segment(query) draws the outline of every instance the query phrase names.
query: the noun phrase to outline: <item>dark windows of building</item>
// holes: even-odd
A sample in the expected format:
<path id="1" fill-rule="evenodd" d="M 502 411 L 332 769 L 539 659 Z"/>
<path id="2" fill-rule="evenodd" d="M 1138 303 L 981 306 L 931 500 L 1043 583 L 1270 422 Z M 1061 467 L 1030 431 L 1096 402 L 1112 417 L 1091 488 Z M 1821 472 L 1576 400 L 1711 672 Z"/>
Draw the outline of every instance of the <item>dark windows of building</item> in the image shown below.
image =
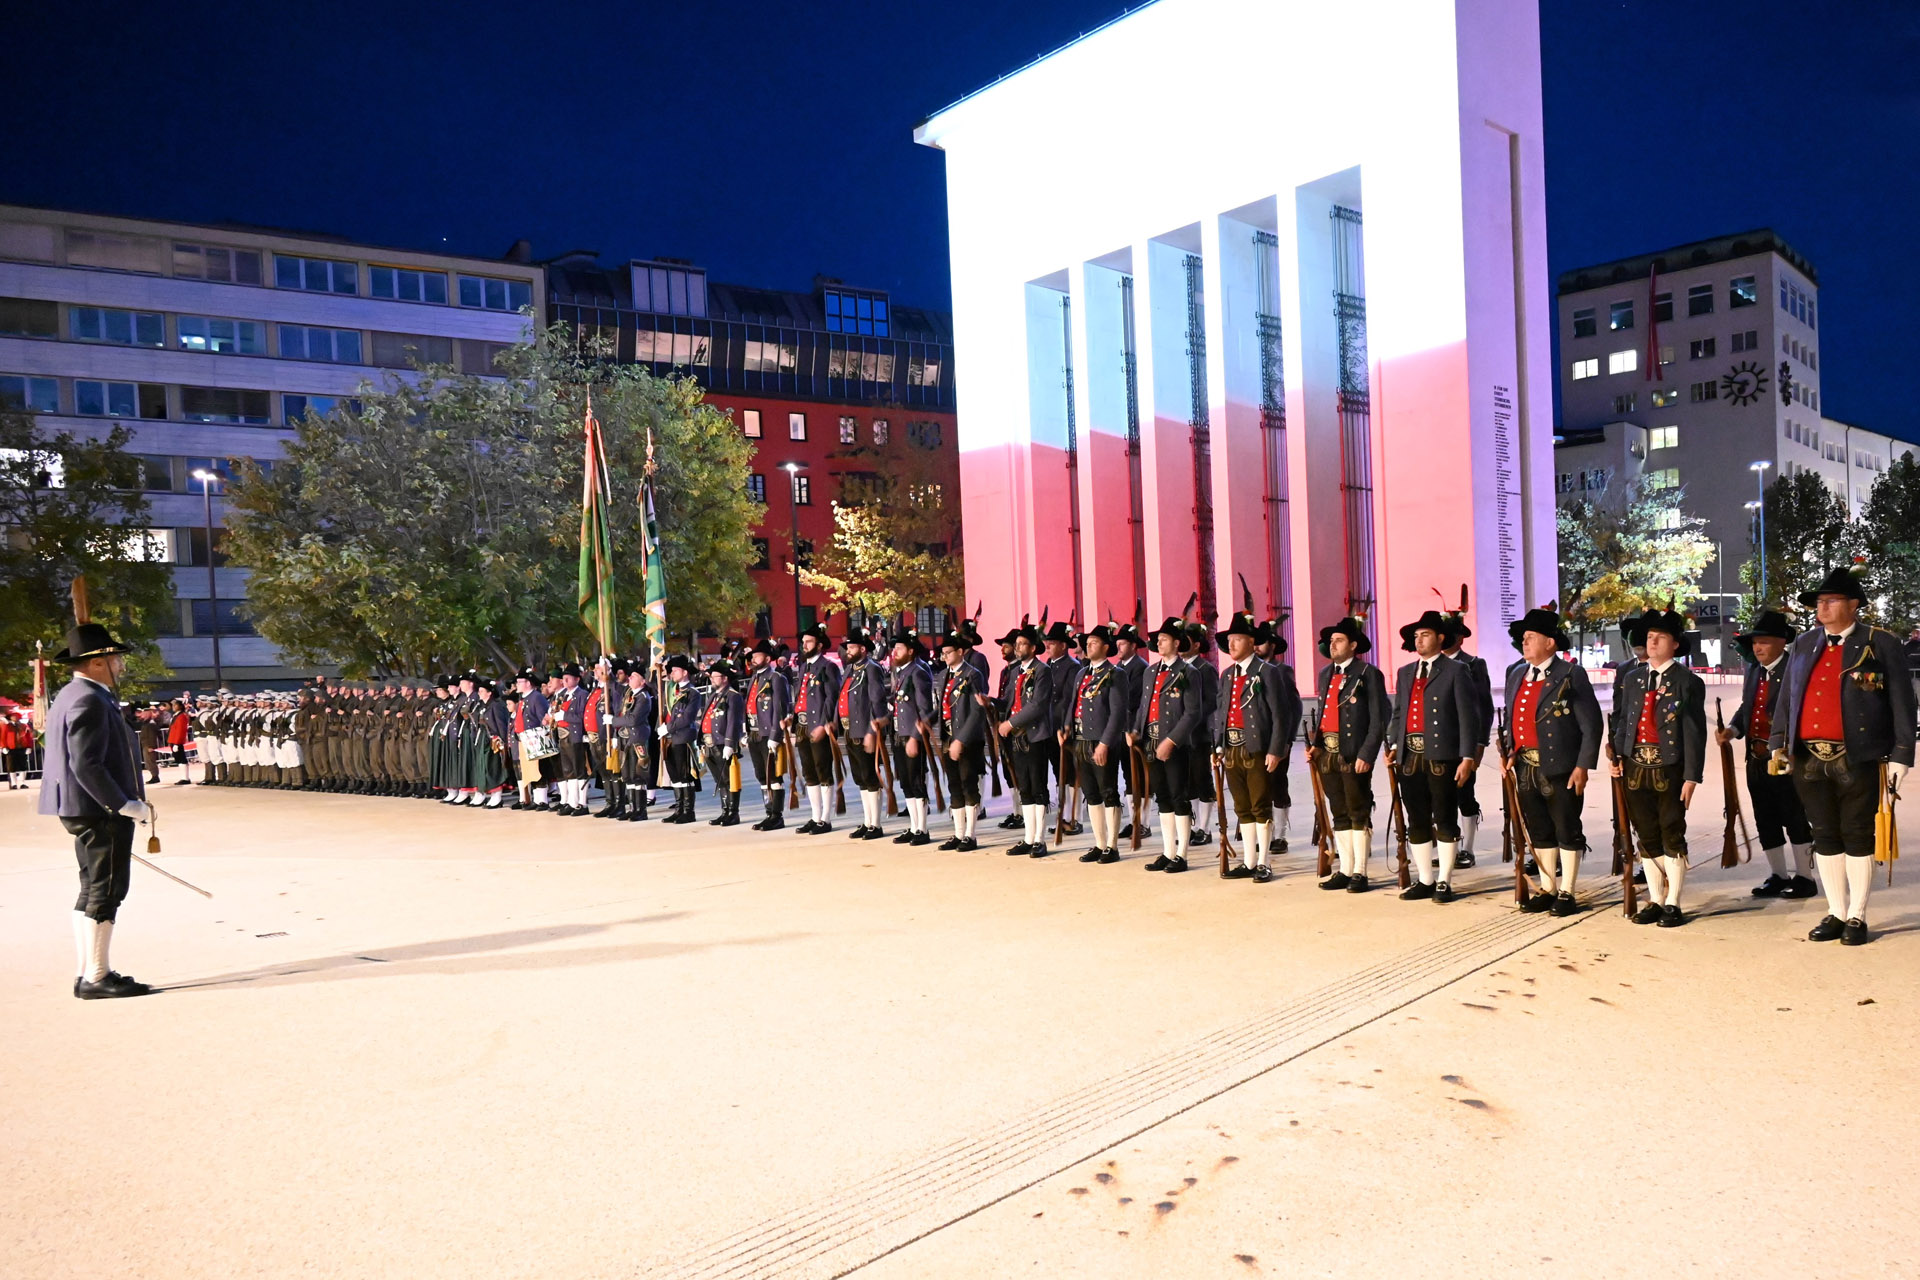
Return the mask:
<path id="1" fill-rule="evenodd" d="M 1572 336 L 1576 338 L 1593 337 L 1596 333 L 1596 314 L 1594 308 L 1585 308 L 1572 311 Z"/>
<path id="2" fill-rule="evenodd" d="M 635 310 L 661 315 L 703 317 L 707 316 L 706 279 L 704 271 L 681 264 L 636 263 L 630 268 Z"/>
<path id="3" fill-rule="evenodd" d="M 1716 338 L 1706 338 L 1690 341 L 1690 359 L 1696 360 L 1709 358 L 1713 358 L 1716 354 Z"/>
<path id="4" fill-rule="evenodd" d="M 136 478 L 142 490 L 148 492 L 175 492 L 171 455 L 133 455 L 136 471 Z"/>
<path id="5" fill-rule="evenodd" d="M 1796 284 L 1783 277 L 1780 283 L 1780 308 L 1805 323 L 1811 328 L 1817 329 L 1817 318 L 1814 300 Z"/>
<path id="6" fill-rule="evenodd" d="M 371 334 L 371 365 L 388 368 L 408 368 L 414 365 L 451 365 L 453 361 L 453 340 L 449 337 L 403 334 L 377 331 Z"/>
<path id="7" fill-rule="evenodd" d="M 1632 300 L 1611 302 L 1610 307 L 1610 329 L 1616 331 L 1634 329 L 1634 304 Z"/>
<path id="8" fill-rule="evenodd" d="M 916 629 L 923 636 L 937 637 L 945 633 L 948 628 L 947 610 L 943 607 L 937 606 L 928 606 L 917 609 L 915 616 Z"/>
<path id="9" fill-rule="evenodd" d="M 1614 396 L 1614 413 L 1631 413 L 1637 410 L 1637 393 L 1630 392 Z"/>
<path id="10" fill-rule="evenodd" d="M 709 339 L 707 335 L 682 331 L 674 332 L 643 329 L 636 333 L 636 361 L 665 363 L 680 367 L 706 367 L 709 363 Z"/>
<path id="11" fill-rule="evenodd" d="M 177 341 L 181 349 L 202 352 L 229 354 L 257 355 L 266 354 L 264 327 L 260 322 L 181 315 L 177 320 Z"/>
<path id="12" fill-rule="evenodd" d="M 917 350 L 909 354 L 907 382 L 909 386 L 939 387 L 941 375 L 940 358 L 931 352 L 923 353 Z"/>
<path id="13" fill-rule="evenodd" d="M 56 303 L 43 300 L 0 297 L 0 335 L 53 338 L 58 336 L 58 308 Z"/>
<path id="14" fill-rule="evenodd" d="M 448 288 L 445 273 L 375 265 L 368 267 L 369 295 L 376 298 L 443 304 L 448 301 Z"/>
<path id="15" fill-rule="evenodd" d="M 826 327 L 829 332 L 882 336 L 890 336 L 887 301 L 881 296 L 829 289 L 823 291 Z"/>
<path id="16" fill-rule="evenodd" d="M 803 441 L 807 439 L 807 428 L 806 417 L 803 412 L 789 412 L 789 440 Z"/>
<path id="17" fill-rule="evenodd" d="M 1652 318 L 1654 322 L 1659 323 L 1667 322 L 1673 320 L 1673 296 L 1671 292 L 1654 294 L 1652 305 Z"/>
<path id="18" fill-rule="evenodd" d="M 814 546 L 812 539 L 800 538 L 795 541 L 795 562 L 801 569 L 812 569 Z M 813 606 L 802 606 L 803 613 L 812 613 Z M 802 630 L 812 626 L 812 621 L 803 623 Z"/>
<path id="19" fill-rule="evenodd" d="M 1758 350 L 1757 331 L 1744 331 L 1731 334 L 1730 350 L 1734 353 L 1748 352 Z"/>
<path id="20" fill-rule="evenodd" d="M 1717 394 L 1718 384 L 1716 380 L 1709 380 L 1702 382 L 1692 383 L 1689 388 L 1689 398 L 1691 402 L 1698 403 L 1717 400 Z"/>
<path id="21" fill-rule="evenodd" d="M 220 492 L 220 486 L 232 482 L 233 460 L 228 457 L 187 457 L 184 462 L 184 471 L 189 481 L 187 489 L 198 494 L 203 483 L 193 478 L 195 471 L 208 472 L 218 477 L 214 492 Z"/>
<path id="22" fill-rule="evenodd" d="M 69 336 L 75 340 L 116 344 L 159 347 L 164 345 L 164 319 L 162 314 L 90 307 L 71 307 L 69 313 Z"/>
<path id="23" fill-rule="evenodd" d="M 1732 279 L 1729 284 L 1728 303 L 1730 309 L 1757 305 L 1758 297 L 1756 279 L 1753 275 Z"/>
<path id="24" fill-rule="evenodd" d="M 1688 316 L 1712 314 L 1714 310 L 1714 287 L 1710 283 L 1690 287 L 1688 291 Z"/>
<path id="25" fill-rule="evenodd" d="M 872 424 L 873 445 L 878 446 L 884 446 L 889 443 L 890 433 L 890 422 L 885 419 L 875 419 Z"/>
<path id="26" fill-rule="evenodd" d="M 325 417 L 344 404 L 355 415 L 361 411 L 361 402 L 358 398 L 324 395 L 290 394 L 283 395 L 283 422 L 291 426 L 304 416 Z"/>
<path id="27" fill-rule="evenodd" d="M 753 473 L 748 476 L 747 493 L 750 499 L 756 503 L 764 504 L 766 500 L 766 476 L 761 473 Z"/>
<path id="28" fill-rule="evenodd" d="M 66 233 L 67 263 L 71 266 L 153 274 L 163 273 L 163 242 L 155 238 L 114 233 L 68 229 Z"/>
<path id="29" fill-rule="evenodd" d="M 355 263 L 275 255 L 275 285 L 280 288 L 350 295 L 358 295 L 358 269 Z"/>
<path id="30" fill-rule="evenodd" d="M 838 418 L 839 436 L 839 443 L 846 445 L 852 445 L 857 443 L 857 420 L 851 416 L 842 416 Z"/>
<path id="31" fill-rule="evenodd" d="M 931 450 L 940 447 L 942 440 L 942 424 L 936 420 L 922 420 L 908 423 L 906 430 L 909 441 L 921 448 Z"/>
<path id="32" fill-rule="evenodd" d="M 811 505 L 811 498 L 810 477 L 804 475 L 796 474 L 792 476 L 792 495 L 794 504 L 798 506 Z"/>
<path id="33" fill-rule="evenodd" d="M 477 339 L 463 339 L 457 340 L 458 369 L 463 373 L 496 376 L 503 376 L 497 360 L 500 353 L 510 349 L 510 344 L 495 343 Z"/>
<path id="34" fill-rule="evenodd" d="M 173 274 L 177 277 L 257 286 L 262 283 L 260 255 L 259 251 L 176 243 L 172 246 Z"/>
<path id="35" fill-rule="evenodd" d="M 742 409 L 742 423 L 743 435 L 748 438 L 758 439 L 762 437 L 762 422 L 761 411 L 756 409 Z"/>
<path id="36" fill-rule="evenodd" d="M 765 571 L 771 569 L 770 552 L 770 542 L 767 538 L 753 537 L 751 541 L 754 557 L 748 568 L 754 571 Z"/>
<path id="37" fill-rule="evenodd" d="M 83 416 L 103 416 L 165 420 L 167 416 L 165 385 L 87 380 L 75 380 L 75 414 Z"/>
<path id="38" fill-rule="evenodd" d="M 283 324 L 278 327 L 278 354 L 283 358 L 354 364 L 362 363 L 362 336 L 359 331 L 340 330 Z"/>
<path id="39" fill-rule="evenodd" d="M 59 412 L 58 382 L 54 379 L 21 375 L 0 375 L 0 409 L 50 414 Z"/>
<path id="40" fill-rule="evenodd" d="M 193 526 L 175 530 L 176 545 L 180 548 L 180 564 L 203 568 L 207 566 L 207 532 L 204 526 Z M 227 546 L 227 529 L 216 527 L 213 531 L 213 567 L 223 567 L 228 563 Z M 197 481 L 193 488 L 198 488 Z"/>
<path id="41" fill-rule="evenodd" d="M 184 386 L 180 389 L 182 419 L 193 422 L 251 425 L 267 425 L 271 420 L 270 392 L 264 391 Z"/>
<path id="42" fill-rule="evenodd" d="M 531 285 L 526 281 L 462 275 L 458 277 L 458 297 L 460 306 L 501 311 L 517 311 L 531 305 Z"/>
<path id="43" fill-rule="evenodd" d="M 800 632 L 805 632 L 817 625 L 817 606 L 803 604 L 799 607 L 797 617 L 797 627 Z M 807 547 L 808 562 L 810 562 L 811 546 L 803 540 L 803 544 Z M 807 562 L 802 562 L 802 567 L 806 567 Z M 800 556 L 796 555 L 797 561 Z"/>
<path id="44" fill-rule="evenodd" d="M 211 602 L 202 599 L 192 601 L 193 630 L 196 635 L 213 635 L 217 617 L 218 633 L 223 636 L 245 636 L 254 634 L 254 627 L 242 614 L 243 600 L 219 600 Z"/>

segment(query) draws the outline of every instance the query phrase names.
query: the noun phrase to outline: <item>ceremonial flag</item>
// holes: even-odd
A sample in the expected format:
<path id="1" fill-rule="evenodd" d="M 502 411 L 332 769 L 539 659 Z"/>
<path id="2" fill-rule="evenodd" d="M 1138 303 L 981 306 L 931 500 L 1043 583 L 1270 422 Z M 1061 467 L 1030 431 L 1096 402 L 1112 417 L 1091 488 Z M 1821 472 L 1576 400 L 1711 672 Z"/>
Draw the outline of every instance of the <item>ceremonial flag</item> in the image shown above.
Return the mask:
<path id="1" fill-rule="evenodd" d="M 645 597 L 644 626 L 648 644 L 654 657 L 664 653 L 666 638 L 666 591 L 654 496 L 653 477 L 656 470 L 652 436 L 649 428 L 640 499 L 642 510 L 642 549 Z"/>
<path id="2" fill-rule="evenodd" d="M 585 444 L 578 591 L 579 616 L 601 647 L 602 654 L 613 653 L 616 639 L 611 540 L 607 512 L 609 486 L 605 450 L 599 424 L 592 411 L 589 391 L 585 416 Z"/>

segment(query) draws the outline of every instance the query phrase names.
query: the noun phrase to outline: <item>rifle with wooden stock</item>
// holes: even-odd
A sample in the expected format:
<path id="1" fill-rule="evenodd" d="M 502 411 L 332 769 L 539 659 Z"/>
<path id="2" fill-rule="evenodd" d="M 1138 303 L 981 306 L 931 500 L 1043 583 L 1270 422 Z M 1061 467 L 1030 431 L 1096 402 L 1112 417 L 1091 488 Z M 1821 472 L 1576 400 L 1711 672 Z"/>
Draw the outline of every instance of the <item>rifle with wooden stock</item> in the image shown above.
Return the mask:
<path id="1" fill-rule="evenodd" d="M 1533 853 L 1520 808 L 1517 785 L 1505 737 L 1506 723 L 1503 708 L 1500 729 L 1494 737 L 1502 766 L 1503 807 L 1506 811 L 1506 829 L 1503 835 L 1503 859 L 1513 862 L 1515 903 L 1523 906 L 1530 900 L 1532 889 L 1526 875 L 1526 860 Z"/>
<path id="2" fill-rule="evenodd" d="M 1075 781 L 1063 790 L 1056 825 L 1054 842 L 1056 849 L 1064 844 L 1065 828 L 1066 824 L 1077 807 L 1079 790 L 1077 769 L 1074 774 Z M 1067 774 L 1066 767 L 1071 749 L 1068 737 L 1063 731 L 1060 735 L 1060 777 L 1065 778 Z"/>
<path id="3" fill-rule="evenodd" d="M 785 750 L 786 762 L 786 771 L 789 777 L 789 790 L 788 810 L 797 810 L 800 805 L 800 793 L 802 789 L 802 780 L 795 747 L 796 743 L 795 735 L 797 724 L 796 718 L 790 715 L 786 720 L 786 730 L 782 746 Z"/>
<path id="4" fill-rule="evenodd" d="M 1406 889 L 1410 883 L 1409 851 L 1406 835 L 1406 821 L 1395 752 L 1390 748 L 1386 753 L 1386 758 L 1390 797 L 1390 818 L 1397 844 L 1397 875 L 1399 888 Z"/>
<path id="5" fill-rule="evenodd" d="M 1725 823 L 1721 861 L 1722 868 L 1730 868 L 1751 857 L 1751 840 L 1740 805 L 1735 776 L 1732 742 L 1723 740 L 1719 744 L 1723 778 Z M 1725 725 L 1721 698 L 1715 697 L 1716 729 L 1724 733 Z M 1736 838 L 1736 824 L 1739 836 L 1746 846 L 1746 857 L 1742 858 Z"/>
<path id="6" fill-rule="evenodd" d="M 1221 818 L 1219 835 L 1220 853 L 1220 872 L 1223 877 L 1227 874 L 1229 859 L 1233 852 L 1228 837 L 1228 824 L 1226 818 L 1228 795 L 1224 782 L 1221 756 L 1217 751 L 1211 754 L 1212 777 Z"/>
<path id="7" fill-rule="evenodd" d="M 1128 746 L 1135 763 L 1135 777 L 1138 785 L 1132 799 L 1131 851 L 1137 852 L 1142 845 L 1146 797 L 1145 790 L 1148 786 L 1149 772 L 1145 755 L 1137 743 L 1130 740 Z"/>
<path id="8" fill-rule="evenodd" d="M 1638 910 L 1634 866 L 1635 857 L 1631 827 L 1628 821 L 1624 779 L 1611 773 L 1611 760 L 1608 769 L 1611 785 L 1614 832 L 1614 873 L 1621 878 L 1624 914 L 1631 919 Z"/>
<path id="9" fill-rule="evenodd" d="M 1317 850 L 1316 875 L 1322 879 L 1332 874 L 1333 832 L 1323 785 L 1315 756 L 1319 748 L 1309 747 L 1307 760 L 1315 807 L 1315 815 L 1313 839 Z"/>

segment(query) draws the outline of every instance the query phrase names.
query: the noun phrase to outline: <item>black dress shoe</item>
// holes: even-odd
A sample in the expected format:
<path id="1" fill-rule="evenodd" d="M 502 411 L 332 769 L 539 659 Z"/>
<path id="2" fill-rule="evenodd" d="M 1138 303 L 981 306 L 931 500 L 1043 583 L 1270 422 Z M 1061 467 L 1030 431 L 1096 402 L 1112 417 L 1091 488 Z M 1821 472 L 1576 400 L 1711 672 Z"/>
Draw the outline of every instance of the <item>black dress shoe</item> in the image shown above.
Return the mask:
<path id="1" fill-rule="evenodd" d="M 1025 841 L 1019 841 L 1008 847 L 1004 852 L 1006 856 L 1013 857 L 1027 856 L 1031 849 L 1037 847 Z"/>
<path id="2" fill-rule="evenodd" d="M 1075 820 L 1069 819 L 1060 825 L 1060 829 L 1067 835 L 1075 835 L 1082 834 L 1084 829 L 1082 824 Z"/>
<path id="3" fill-rule="evenodd" d="M 1657 904 L 1650 903 L 1639 910 L 1632 918 L 1635 924 L 1643 925 L 1656 923 L 1664 916 L 1664 908 Z"/>
<path id="4" fill-rule="evenodd" d="M 870 826 L 867 830 L 866 834 L 863 838 L 870 841 L 877 840 L 885 838 L 885 834 L 884 829 L 878 826 Z"/>
<path id="5" fill-rule="evenodd" d="M 1845 931 L 1845 926 L 1839 918 L 1829 914 L 1825 916 L 1810 930 L 1808 937 L 1810 941 L 1821 942 L 1840 939 Z"/>
<path id="6" fill-rule="evenodd" d="M 1211 842 L 1212 836 L 1208 831 L 1202 830 L 1190 832 L 1189 839 L 1189 846 L 1194 847 L 1203 846 Z"/>
<path id="7" fill-rule="evenodd" d="M 1024 825 L 1024 817 L 1018 813 L 1010 813 L 1000 821 L 998 825 L 1000 829 L 1017 829 Z"/>
<path id="8" fill-rule="evenodd" d="M 796 834 L 810 835 L 818 832 L 822 827 L 818 820 L 810 819 L 795 829 Z"/>
<path id="9" fill-rule="evenodd" d="M 1078 857 L 1078 861 L 1082 863 L 1097 863 L 1104 857 L 1104 851 L 1098 848 L 1091 848 Z"/>
<path id="10" fill-rule="evenodd" d="M 967 837 L 959 841 L 956 847 L 956 851 L 965 852 L 970 852 L 977 851 L 979 847 L 977 840 L 972 837 Z"/>
<path id="11" fill-rule="evenodd" d="M 1645 886 L 1647 882 L 1645 874 L 1644 867 L 1636 864 L 1636 869 L 1633 878 L 1633 882 L 1638 886 Z"/>
<path id="12" fill-rule="evenodd" d="M 1131 839 L 1133 832 L 1133 824 L 1129 821 L 1116 833 L 1116 839 L 1124 840 Z"/>
<path id="13" fill-rule="evenodd" d="M 1165 871 L 1172 861 L 1163 853 L 1145 865 L 1144 869 L 1151 872 Z"/>
<path id="14" fill-rule="evenodd" d="M 1538 890 L 1532 890 L 1526 901 L 1520 904 L 1520 910 L 1529 913 L 1541 913 L 1551 910 L 1554 900 L 1554 896 Z"/>
<path id="15" fill-rule="evenodd" d="M 1256 883 L 1267 883 L 1274 877 L 1270 866 L 1263 864 L 1253 870 L 1252 877 Z"/>
<path id="16" fill-rule="evenodd" d="M 1464 869 L 1471 868 L 1476 865 L 1475 854 L 1463 850 L 1456 853 L 1454 864 L 1454 869 Z"/>
<path id="17" fill-rule="evenodd" d="M 1572 894 L 1563 892 L 1557 895 L 1553 901 L 1552 912 L 1556 917 L 1567 917 L 1576 914 L 1580 909 L 1577 901 Z"/>
<path id="18" fill-rule="evenodd" d="M 1350 878 L 1346 891 L 1350 893 L 1362 893 L 1368 891 L 1369 887 L 1368 877 L 1364 874 L 1356 874 Z"/>
<path id="19" fill-rule="evenodd" d="M 1403 900 L 1423 900 L 1433 896 L 1434 890 L 1432 886 L 1417 881 L 1401 891 L 1399 896 Z"/>
<path id="20" fill-rule="evenodd" d="M 1857 946 L 1866 944 L 1870 937 L 1868 927 L 1865 920 L 1857 919 L 1850 919 L 1846 922 L 1841 940 L 1843 945 L 1850 946 Z"/>
<path id="21" fill-rule="evenodd" d="M 1111 864 L 1120 861 L 1121 856 L 1117 847 L 1110 847 L 1102 851 L 1098 861 L 1102 864 Z"/>
<path id="22" fill-rule="evenodd" d="M 1184 857 L 1169 860 L 1168 864 L 1163 870 L 1169 874 L 1183 872 L 1188 869 L 1188 864 Z"/>
<path id="23" fill-rule="evenodd" d="M 865 839 L 868 828 L 863 822 L 848 833 L 848 839 Z"/>
<path id="24" fill-rule="evenodd" d="M 912 842 L 915 832 L 908 830 L 901 833 L 895 836 L 892 842 L 896 844 L 908 844 Z"/>
<path id="25" fill-rule="evenodd" d="M 1788 878 L 1775 874 L 1770 874 L 1761 885 L 1757 886 L 1751 890 L 1751 896 L 1759 898 L 1770 898 L 1783 896 L 1789 883 Z"/>
<path id="26" fill-rule="evenodd" d="M 1253 878 L 1255 874 L 1254 869 L 1242 864 L 1236 864 L 1221 873 L 1221 878 L 1230 879 L 1246 879 Z"/>
<path id="27" fill-rule="evenodd" d="M 940 843 L 936 848 L 940 851 L 952 851 L 957 850 L 962 842 L 960 837 L 956 836 L 952 836 Z"/>
<path id="28" fill-rule="evenodd" d="M 1450 903 L 1455 900 L 1456 895 L 1450 883 L 1442 881 L 1434 887 L 1433 900 L 1439 903 Z"/>
<path id="29" fill-rule="evenodd" d="M 830 833 L 833 829 L 833 824 L 829 821 L 823 821 L 817 824 L 815 834 L 821 834 Z"/>
<path id="30" fill-rule="evenodd" d="M 1053 852 L 1053 847 L 1043 841 L 1034 845 L 1029 851 L 1029 857 L 1036 859 L 1048 856 Z"/>
<path id="31" fill-rule="evenodd" d="M 910 837 L 906 843 L 913 847 L 923 846 L 931 843 L 931 837 L 926 831 L 908 833 Z"/>
<path id="32" fill-rule="evenodd" d="M 1526 856 L 1524 866 L 1524 873 L 1528 876 L 1538 876 L 1538 867 L 1537 862 L 1533 855 L 1530 854 Z"/>
<path id="33" fill-rule="evenodd" d="M 1789 899 L 1804 899 L 1813 897 L 1818 891 L 1816 884 L 1811 878 L 1799 875 L 1795 875 L 1788 880 L 1780 896 Z"/>
<path id="34" fill-rule="evenodd" d="M 1667 928 L 1678 927 L 1686 923 L 1687 919 L 1678 906 L 1667 906 L 1662 909 L 1662 914 L 1658 923 L 1660 927 Z"/>
<path id="35" fill-rule="evenodd" d="M 1319 886 L 1322 890 L 1333 891 L 1345 890 L 1351 881 L 1345 873 L 1336 871 L 1326 879 L 1321 881 Z"/>
<path id="36" fill-rule="evenodd" d="M 77 982 L 75 993 L 78 998 L 88 1000 L 127 998 L 143 996 L 153 993 L 154 988 L 122 974 L 110 972 L 99 982 Z"/>

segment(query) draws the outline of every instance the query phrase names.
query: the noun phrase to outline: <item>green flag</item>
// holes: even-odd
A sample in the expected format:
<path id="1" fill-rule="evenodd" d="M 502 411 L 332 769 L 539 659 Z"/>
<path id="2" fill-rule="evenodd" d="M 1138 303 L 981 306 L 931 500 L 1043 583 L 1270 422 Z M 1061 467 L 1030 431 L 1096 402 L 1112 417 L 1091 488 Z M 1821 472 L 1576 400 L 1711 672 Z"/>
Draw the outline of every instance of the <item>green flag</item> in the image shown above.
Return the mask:
<path id="1" fill-rule="evenodd" d="M 666 640 L 666 591 L 663 559 L 661 554 L 654 496 L 653 477 L 656 468 L 651 433 L 649 429 L 646 458 L 640 495 L 642 507 L 642 550 L 645 590 L 644 628 L 651 653 L 656 659 L 664 652 Z"/>
<path id="2" fill-rule="evenodd" d="M 599 424 L 592 411 L 589 391 L 585 419 L 585 447 L 578 589 L 579 617 L 607 655 L 613 652 L 616 640 L 612 548 L 607 512 L 609 492 L 606 457 Z"/>

